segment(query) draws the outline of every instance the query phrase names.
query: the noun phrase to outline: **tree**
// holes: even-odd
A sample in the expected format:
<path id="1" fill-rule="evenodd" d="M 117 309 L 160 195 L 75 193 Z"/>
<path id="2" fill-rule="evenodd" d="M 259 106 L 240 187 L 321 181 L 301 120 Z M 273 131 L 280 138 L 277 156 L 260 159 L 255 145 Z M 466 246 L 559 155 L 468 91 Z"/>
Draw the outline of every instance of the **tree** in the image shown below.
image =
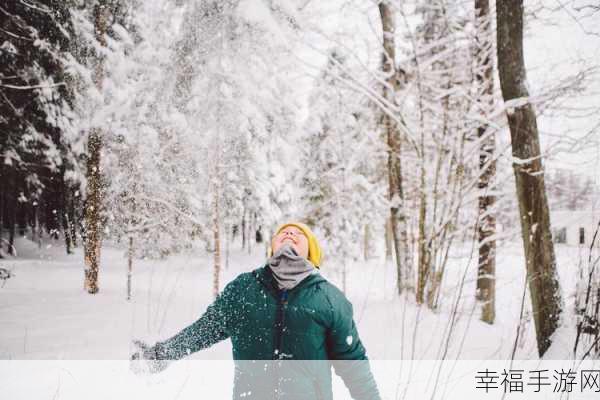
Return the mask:
<path id="1" fill-rule="evenodd" d="M 102 130 L 100 126 L 94 126 L 90 129 L 88 140 L 87 175 L 87 185 L 85 209 L 85 239 L 84 254 L 85 272 L 84 287 L 90 295 L 99 292 L 98 281 L 98 275 L 100 262 L 101 236 L 101 214 L 103 206 L 102 195 L 101 158 L 102 146 Z M 100 0 L 95 4 L 93 13 L 94 23 L 94 34 L 99 47 L 98 51 L 101 52 L 103 48 L 107 47 L 107 33 L 111 16 L 111 8 L 108 0 Z M 102 93 L 105 71 L 104 54 L 98 54 L 93 74 L 93 80 L 98 91 Z"/>
<path id="2" fill-rule="evenodd" d="M 477 128 L 477 137 L 480 142 L 479 163 L 479 178 L 478 182 L 479 196 L 478 246 L 479 250 L 477 292 L 477 299 L 482 302 L 482 310 L 481 319 L 485 322 L 493 324 L 495 316 L 495 262 L 496 242 L 494 238 L 496 224 L 494 207 L 496 200 L 494 192 L 494 182 L 496 169 L 495 150 L 495 129 L 487 122 Z M 482 118 L 485 122 L 490 119 L 494 104 L 493 59 L 492 19 L 488 0 L 475 0 L 475 38 L 476 42 L 475 55 L 476 96 L 481 109 Z"/>
<path id="3" fill-rule="evenodd" d="M 358 69 L 351 66 L 341 49 L 330 50 L 327 65 L 316 80 L 309 99 L 309 113 L 304 134 L 300 137 L 301 159 L 299 172 L 300 206 L 299 215 L 307 222 L 340 262 L 338 267 L 334 267 L 341 277 L 341 287 L 345 290 L 349 262 L 358 260 L 361 255 L 360 239 L 368 225 L 384 219 L 386 203 L 383 192 L 385 181 L 379 177 L 378 171 L 383 163 L 383 149 L 374 133 L 376 124 L 373 108 L 364 96 L 357 96 L 343 82 L 351 71 Z"/>
<path id="4" fill-rule="evenodd" d="M 286 150 L 291 146 L 282 138 L 293 130 L 296 117 L 289 85 L 276 74 L 282 69 L 279 44 L 266 35 L 261 22 L 246 17 L 255 15 L 240 8 L 251 6 L 249 2 L 199 2 L 188 4 L 165 0 L 160 2 L 127 2 L 131 9 L 126 19 L 115 16 L 106 34 L 107 46 L 103 50 L 94 37 L 85 36 L 91 49 L 101 49 L 105 64 L 104 88 L 91 93 L 90 98 L 102 97 L 103 104 L 90 105 L 86 108 L 100 110 L 93 120 L 106 121 L 110 127 L 102 132 L 104 196 L 105 204 L 112 204 L 104 213 L 104 231 L 129 243 L 128 264 L 132 265 L 134 257 L 162 257 L 203 244 L 215 257 L 215 291 L 219 289 L 220 250 L 221 234 L 247 217 L 248 229 L 258 224 L 269 227 L 277 220 L 285 203 L 291 199 L 288 180 L 281 165 L 287 161 Z M 262 15 L 273 30 L 286 25 L 267 12 Z M 81 18 L 80 31 L 92 32 L 85 18 Z"/>
<path id="5" fill-rule="evenodd" d="M 407 144 L 402 159 L 409 165 L 414 164 L 414 168 L 407 168 L 403 179 L 406 185 L 405 201 L 414 212 L 411 216 L 412 233 L 418 250 L 416 299 L 419 304 L 426 301 L 429 308 L 437 308 L 442 283 L 451 250 L 456 242 L 461 241 L 471 232 L 477 217 L 472 211 L 461 206 L 475 200 L 476 178 L 478 161 L 468 155 L 475 153 L 477 144 L 471 139 L 481 119 L 479 111 L 474 112 L 473 89 L 474 83 L 471 45 L 472 41 L 469 31 L 472 11 L 463 4 L 435 1 L 431 2 L 418 2 L 412 14 L 407 15 L 402 6 L 397 7 L 405 24 L 404 35 L 408 48 L 401 48 L 404 59 L 401 64 L 406 76 L 406 88 L 403 92 L 404 138 Z M 409 21 L 418 21 L 413 26 Z"/>
<path id="6" fill-rule="evenodd" d="M 200 227 L 205 225 L 198 212 L 190 206 L 186 191 L 188 187 L 196 185 L 199 180 L 195 162 L 190 156 L 197 149 L 184 134 L 177 135 L 178 131 L 186 132 L 181 123 L 182 115 L 165 95 L 175 79 L 168 71 L 173 69 L 176 48 L 171 41 L 178 29 L 176 15 L 182 10 L 169 2 L 140 2 L 128 3 L 132 8 L 121 11 L 125 17 L 116 17 L 109 40 L 110 51 L 106 54 L 107 76 L 105 80 L 106 91 L 104 108 L 105 120 L 110 121 L 110 130 L 104 132 L 104 159 L 103 166 L 106 177 L 105 203 L 112 205 L 106 209 L 105 231 L 127 246 L 128 300 L 132 295 L 133 265 L 136 258 L 162 258 L 191 248 L 194 242 L 204 243 Z"/>
<path id="7" fill-rule="evenodd" d="M 69 207 L 76 195 L 81 179 L 79 174 L 80 162 L 77 147 L 80 137 L 75 124 L 73 111 L 76 89 L 69 84 L 74 78 L 76 63 L 70 52 L 74 39 L 74 29 L 69 10 L 71 2 L 56 3 L 48 1 L 34 0 L 30 2 L 4 2 L 0 8 L 0 80 L 0 158 L 0 180 L 3 186 L 0 195 L 0 250 L 6 242 L 9 253 L 13 252 L 16 228 L 23 236 L 28 228 L 39 238 L 44 228 L 54 238 L 58 238 L 60 233 L 64 233 L 66 249 L 69 254 L 75 238 L 71 235 L 72 219 L 68 220 Z M 2 231 L 7 228 L 9 233 L 9 240 L 3 240 Z"/>
<path id="8" fill-rule="evenodd" d="M 382 112 L 382 123 L 385 132 L 388 148 L 388 164 L 390 215 L 392 238 L 395 253 L 397 276 L 396 286 L 399 294 L 405 289 L 414 290 L 412 264 L 412 255 L 408 243 L 407 220 L 405 212 L 405 206 L 402 170 L 402 139 L 400 129 L 395 118 L 402 119 L 398 113 L 394 118 L 390 114 L 397 105 L 395 98 L 399 87 L 399 83 L 402 78 L 401 73 L 396 67 L 396 56 L 395 41 L 396 25 L 393 10 L 389 1 L 380 1 L 379 9 L 382 25 L 383 46 L 382 65 L 382 71 L 385 82 L 382 86 L 383 97 L 387 102 L 386 106 L 392 109 Z"/>
<path id="9" fill-rule="evenodd" d="M 562 308 L 562 299 L 556 269 L 556 262 L 552 240 L 550 219 L 535 111 L 528 99 L 527 82 L 523 54 L 523 0 L 502 0 L 497 3 L 497 52 L 500 83 L 510 130 L 514 170 L 519 208 L 522 237 L 524 249 L 528 281 L 539 354 L 543 355 L 551 344 L 551 336 L 557 328 Z"/>

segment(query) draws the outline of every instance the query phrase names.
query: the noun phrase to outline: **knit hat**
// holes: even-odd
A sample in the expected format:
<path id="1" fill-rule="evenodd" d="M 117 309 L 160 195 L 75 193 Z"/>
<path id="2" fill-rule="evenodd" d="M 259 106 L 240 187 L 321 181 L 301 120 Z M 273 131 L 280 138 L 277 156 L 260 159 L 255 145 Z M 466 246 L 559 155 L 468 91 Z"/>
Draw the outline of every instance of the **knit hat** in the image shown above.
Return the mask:
<path id="1" fill-rule="evenodd" d="M 289 226 L 293 226 L 297 228 L 302 231 L 308 240 L 308 259 L 316 268 L 320 268 L 321 260 L 322 253 L 317 238 L 309 227 L 303 223 L 299 222 L 290 222 L 279 226 L 277 230 L 275 231 L 275 235 L 279 234 L 283 229 Z M 268 258 L 274 253 L 271 245 L 268 251 Z"/>

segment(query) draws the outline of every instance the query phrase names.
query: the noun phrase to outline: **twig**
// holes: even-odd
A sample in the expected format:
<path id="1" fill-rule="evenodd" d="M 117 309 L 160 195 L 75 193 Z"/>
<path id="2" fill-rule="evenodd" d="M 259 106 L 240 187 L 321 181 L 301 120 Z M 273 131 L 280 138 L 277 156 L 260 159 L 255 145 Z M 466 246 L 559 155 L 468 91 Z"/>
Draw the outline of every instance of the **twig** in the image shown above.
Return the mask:
<path id="1" fill-rule="evenodd" d="M 591 294 L 592 283 L 593 275 L 597 262 L 592 262 L 592 255 L 594 246 L 600 230 L 600 220 L 595 231 L 590 245 L 588 257 L 588 266 L 591 266 L 588 276 L 588 284 L 586 292 L 586 296 L 583 309 L 583 314 L 585 318 L 585 316 L 589 305 Z M 582 325 L 584 320 L 583 320 L 578 324 L 576 338 L 573 351 L 575 358 L 576 354 L 582 329 Z M 589 349 L 586 353 L 586 357 L 589 352 Z M 585 356 L 581 359 L 585 358 Z"/>
<path id="2" fill-rule="evenodd" d="M 24 86 L 20 86 L 0 83 L 0 87 L 5 87 L 10 89 L 21 90 L 45 89 L 53 88 L 56 87 L 65 86 L 67 85 L 63 82 L 54 84 L 46 85 L 40 85 Z"/>

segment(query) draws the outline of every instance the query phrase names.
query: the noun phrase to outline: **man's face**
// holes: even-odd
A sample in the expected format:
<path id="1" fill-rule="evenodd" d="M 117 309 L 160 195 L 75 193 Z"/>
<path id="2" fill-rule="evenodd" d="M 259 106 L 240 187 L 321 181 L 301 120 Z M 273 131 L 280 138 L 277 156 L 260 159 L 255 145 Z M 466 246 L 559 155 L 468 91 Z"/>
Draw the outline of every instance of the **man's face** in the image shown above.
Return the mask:
<path id="1" fill-rule="evenodd" d="M 291 245 L 298 254 L 298 255 L 308 259 L 308 239 L 304 233 L 301 230 L 294 226 L 287 226 L 274 236 L 271 243 L 272 247 L 273 253 L 277 252 L 281 246 L 287 244 Z"/>

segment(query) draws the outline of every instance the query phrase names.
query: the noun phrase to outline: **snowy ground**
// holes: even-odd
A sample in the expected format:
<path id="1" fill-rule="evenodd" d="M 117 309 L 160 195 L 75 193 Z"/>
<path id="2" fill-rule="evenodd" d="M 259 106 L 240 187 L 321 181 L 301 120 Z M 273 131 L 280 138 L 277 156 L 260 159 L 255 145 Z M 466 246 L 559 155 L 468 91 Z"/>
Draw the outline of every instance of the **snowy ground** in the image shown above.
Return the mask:
<path id="1" fill-rule="evenodd" d="M 191 356 L 188 361 L 177 363 L 162 374 L 140 378 L 129 372 L 128 363 L 132 339 L 142 339 L 150 342 L 170 336 L 197 318 L 211 300 L 212 274 L 210 256 L 182 255 L 163 261 L 135 261 L 133 301 L 125 301 L 126 263 L 122 250 L 111 247 L 103 248 L 99 295 L 91 296 L 83 292 L 82 254 L 80 249 L 73 255 L 65 255 L 61 244 L 45 243 L 42 249 L 25 239 L 18 242 L 19 258 L 0 260 L 0 266 L 10 269 L 14 275 L 0 287 L 0 360 L 53 360 L 44 362 L 0 361 L 0 382 L 11 376 L 13 398 L 29 398 L 31 386 L 19 385 L 19 378 L 38 372 L 50 378 L 39 381 L 40 398 L 50 398 L 65 370 L 78 372 L 79 385 L 98 373 L 117 385 L 101 386 L 106 390 L 114 390 L 120 382 L 139 396 L 147 392 L 160 398 L 165 393 L 190 392 L 199 385 L 218 398 L 230 396 L 231 368 L 231 348 L 229 340 Z M 446 276 L 442 309 L 435 313 L 426 308 L 415 306 L 414 297 L 398 298 L 394 293 L 394 274 L 392 266 L 376 260 L 351 266 L 348 275 L 348 295 L 354 306 L 355 320 L 376 374 L 392 374 L 394 379 L 379 383 L 388 398 L 400 398 L 396 394 L 422 393 L 423 385 L 432 390 L 432 371 L 440 371 L 440 360 L 463 360 L 452 364 L 453 376 L 441 380 L 453 384 L 443 390 L 451 391 L 461 387 L 461 379 L 465 379 L 471 392 L 475 388 L 474 369 L 491 366 L 506 367 L 512 351 L 519 319 L 524 280 L 524 265 L 521 245 L 507 243 L 498 251 L 496 321 L 492 327 L 479 321 L 479 311 L 474 301 L 475 275 L 468 245 L 454 256 Z M 565 306 L 564 328 L 558 332 L 547 359 L 569 359 L 574 339 L 572 309 L 577 261 L 587 253 L 577 248 L 558 246 L 557 254 Z M 221 274 L 222 286 L 240 273 L 259 267 L 264 259 L 259 248 L 251 255 L 241 251 L 232 252 L 228 268 Z M 515 358 L 538 365 L 533 324 L 529 315 L 527 293 L 525 318 Z M 421 380 L 418 370 L 423 372 L 421 384 L 406 392 L 397 385 Z M 325 264 L 322 273 L 336 283 L 339 275 Z M 68 391 L 63 376 L 63 398 L 79 398 L 75 389 Z M 466 266 L 470 267 L 461 292 L 461 282 Z M 459 297 L 455 319 L 451 310 Z M 193 371 L 205 368 L 201 379 Z M 76 361 L 72 360 L 106 360 L 106 362 Z"/>

